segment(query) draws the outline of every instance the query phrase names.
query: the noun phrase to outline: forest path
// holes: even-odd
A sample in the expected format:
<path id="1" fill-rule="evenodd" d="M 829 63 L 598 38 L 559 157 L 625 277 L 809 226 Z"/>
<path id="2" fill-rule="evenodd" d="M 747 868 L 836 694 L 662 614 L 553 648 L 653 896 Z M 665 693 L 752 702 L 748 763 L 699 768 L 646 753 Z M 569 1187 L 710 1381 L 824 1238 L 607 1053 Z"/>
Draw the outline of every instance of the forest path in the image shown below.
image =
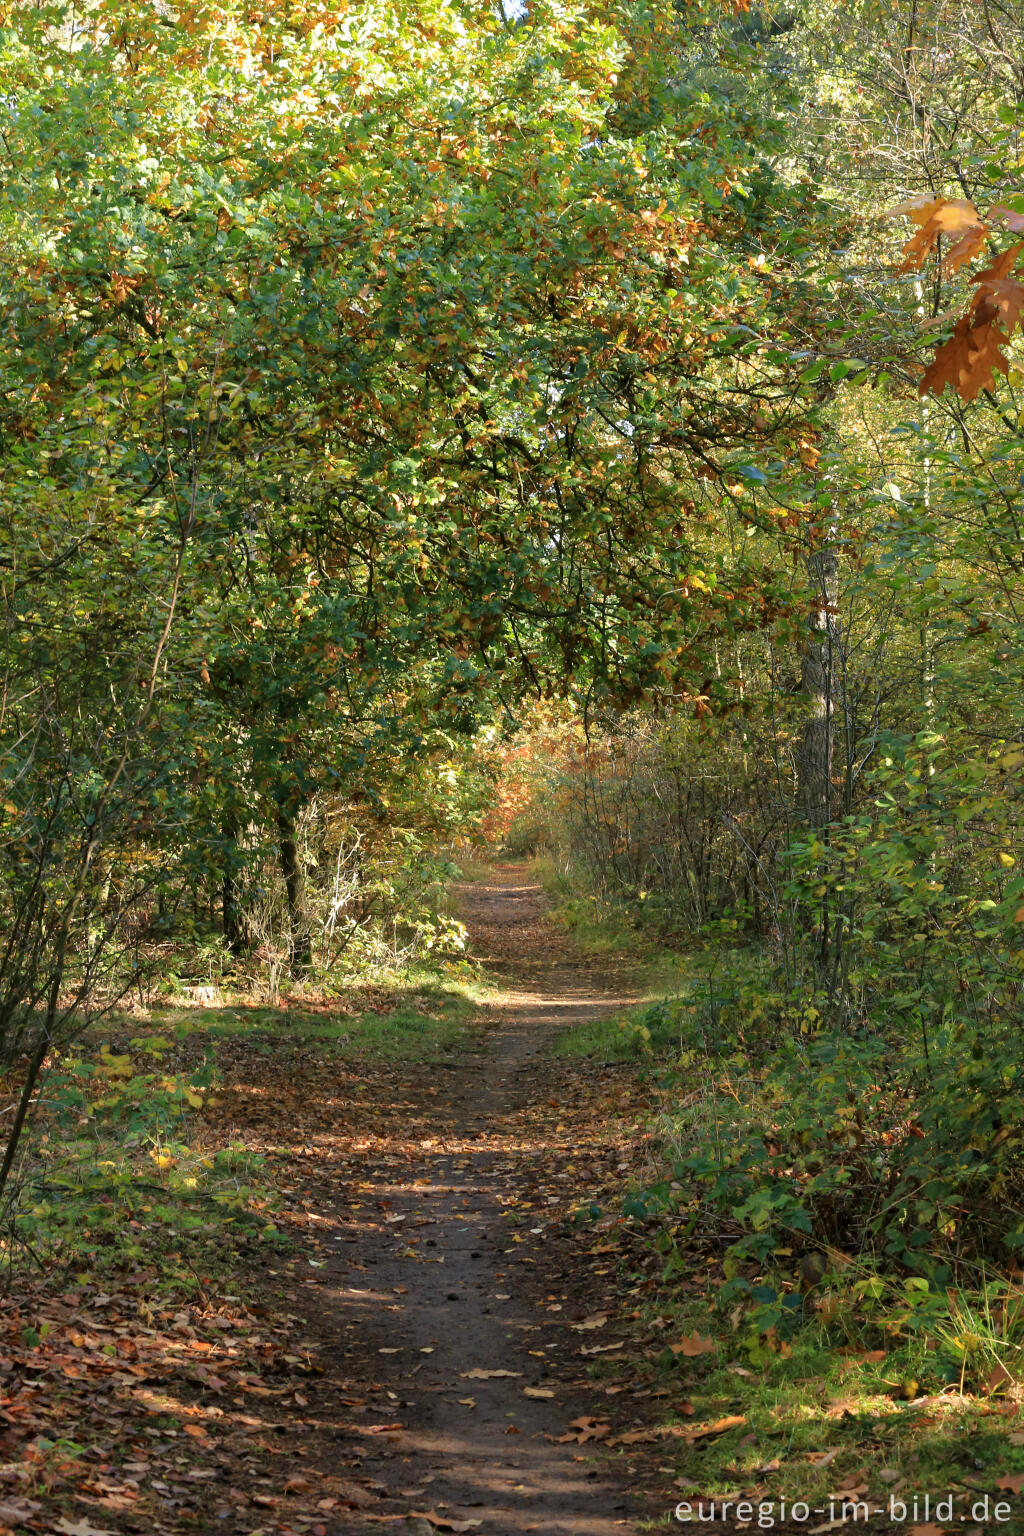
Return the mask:
<path id="1" fill-rule="evenodd" d="M 357 1174 L 358 1209 L 345 1200 L 325 1251 L 314 1306 L 303 1310 L 326 1372 L 314 1392 L 324 1411 L 318 1427 L 372 1498 L 372 1511 L 349 1513 L 327 1531 L 371 1530 L 390 1517 L 420 1535 L 473 1521 L 483 1533 L 619 1533 L 642 1512 L 605 1454 L 591 1444 L 557 1443 L 575 1417 L 595 1413 L 595 1392 L 580 1355 L 595 1333 L 570 1329 L 593 1309 L 593 1297 L 578 1294 L 562 1248 L 545 1244 L 545 1208 L 561 1204 L 557 1184 L 585 1140 L 602 1140 L 602 1124 L 576 1120 L 558 1095 L 559 1065 L 546 1054 L 558 1030 L 628 1006 L 633 994 L 573 952 L 546 920 L 544 894 L 521 867 L 503 866 L 457 890 L 473 951 L 503 989 L 486 1009 L 468 1050 L 407 1078 L 391 1123 L 368 1140 Z M 508 1218 L 518 1207 L 526 1220 L 517 1228 Z"/>

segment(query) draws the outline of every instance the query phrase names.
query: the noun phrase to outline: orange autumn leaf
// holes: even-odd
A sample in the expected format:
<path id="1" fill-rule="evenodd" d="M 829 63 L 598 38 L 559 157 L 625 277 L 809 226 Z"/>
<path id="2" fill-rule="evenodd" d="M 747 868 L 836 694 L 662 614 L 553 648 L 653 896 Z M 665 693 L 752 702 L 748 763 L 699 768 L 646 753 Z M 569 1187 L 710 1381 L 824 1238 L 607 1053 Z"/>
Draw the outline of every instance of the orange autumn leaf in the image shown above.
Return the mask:
<path id="1" fill-rule="evenodd" d="M 1014 232 L 1024 233 L 1024 213 L 1020 213 L 1004 204 L 996 204 L 988 209 L 987 218 L 992 221 L 1001 223 Z"/>
<path id="2" fill-rule="evenodd" d="M 957 322 L 952 336 L 939 346 L 920 383 L 920 393 L 941 394 L 948 384 L 966 401 L 971 401 L 984 389 L 993 388 L 995 372 L 1008 373 L 1009 363 L 1003 349 L 1024 314 L 1024 270 L 1015 269 L 1015 263 L 1024 247 L 1022 240 L 1004 251 L 987 267 L 973 277 L 977 291 L 969 309 Z"/>
<path id="3" fill-rule="evenodd" d="M 944 268 L 951 273 L 956 273 L 983 250 L 986 238 L 990 230 L 990 225 L 983 223 L 968 228 L 962 236 L 950 249 L 944 260 Z"/>
<path id="4" fill-rule="evenodd" d="M 973 236 L 981 228 L 982 222 L 975 205 L 968 200 L 950 200 L 923 195 L 906 201 L 890 211 L 890 216 L 906 216 L 919 226 L 918 231 L 903 247 L 904 260 L 899 270 L 903 272 L 920 270 L 940 235 L 947 234 L 959 236 L 953 250 L 958 250 L 968 236 Z"/>
<path id="5" fill-rule="evenodd" d="M 707 1353 L 714 1352 L 717 1346 L 713 1339 L 703 1337 L 695 1331 L 690 1335 L 684 1336 L 674 1343 L 670 1343 L 669 1347 L 673 1354 L 694 1357 Z"/>

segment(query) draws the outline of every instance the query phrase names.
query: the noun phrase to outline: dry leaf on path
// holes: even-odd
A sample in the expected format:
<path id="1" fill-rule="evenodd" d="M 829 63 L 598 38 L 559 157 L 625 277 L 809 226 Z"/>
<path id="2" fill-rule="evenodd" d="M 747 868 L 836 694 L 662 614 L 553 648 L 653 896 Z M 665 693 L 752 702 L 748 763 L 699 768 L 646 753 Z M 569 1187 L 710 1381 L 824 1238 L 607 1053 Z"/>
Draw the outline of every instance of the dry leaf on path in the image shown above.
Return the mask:
<path id="1" fill-rule="evenodd" d="M 521 1373 L 503 1369 L 497 1369 L 493 1370 L 480 1368 L 474 1368 L 468 1371 L 459 1373 L 462 1379 L 471 1379 L 482 1380 L 496 1378 L 519 1378 Z"/>
<path id="2" fill-rule="evenodd" d="M 62 1536 L 116 1536 L 109 1529 L 97 1527 L 85 1519 L 73 1522 L 69 1519 L 63 1518 L 52 1528 Z"/>
<path id="3" fill-rule="evenodd" d="M 555 1395 L 553 1390 L 545 1388 L 531 1387 L 527 1387 L 522 1390 L 525 1396 L 535 1399 L 552 1399 Z"/>
<path id="4" fill-rule="evenodd" d="M 482 1526 L 482 1519 L 470 1519 L 462 1520 L 442 1515 L 433 1510 L 413 1512 L 408 1518 L 413 1519 L 423 1519 L 436 1529 L 461 1533 Z"/>
<path id="5" fill-rule="evenodd" d="M 605 1421 L 600 1421 L 590 1416 L 583 1416 L 569 1423 L 569 1432 L 556 1438 L 555 1443 L 574 1443 L 583 1444 L 606 1437 L 610 1431 L 610 1424 Z"/>
<path id="6" fill-rule="evenodd" d="M 0 1499 L 0 1521 L 14 1525 L 29 1521 L 34 1513 L 41 1507 L 37 1501 L 17 1498 Z"/>

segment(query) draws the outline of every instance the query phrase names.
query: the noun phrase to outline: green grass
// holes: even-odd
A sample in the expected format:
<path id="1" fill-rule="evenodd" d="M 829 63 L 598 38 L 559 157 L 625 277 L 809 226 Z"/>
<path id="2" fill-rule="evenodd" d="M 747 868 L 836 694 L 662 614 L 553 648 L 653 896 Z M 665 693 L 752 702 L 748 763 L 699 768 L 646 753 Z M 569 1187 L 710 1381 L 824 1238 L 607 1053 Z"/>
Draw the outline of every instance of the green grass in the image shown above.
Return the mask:
<path id="1" fill-rule="evenodd" d="M 467 855 L 460 857 L 456 860 L 458 867 L 460 880 L 472 883 L 483 883 L 490 879 L 493 873 L 493 862 Z"/>
<path id="2" fill-rule="evenodd" d="M 682 1426 L 688 1433 L 728 1420 L 738 1420 L 723 1432 L 693 1439 L 665 1437 L 658 1458 L 671 1466 L 681 1498 L 690 1500 L 746 1496 L 755 1488 L 761 1501 L 801 1499 L 825 1507 L 845 1482 L 869 1490 L 844 1496 L 887 1506 L 890 1493 L 899 1499 L 960 1489 L 968 1499 L 997 1492 L 995 1480 L 1024 1472 L 1024 1418 L 1019 1400 L 963 1398 L 936 1378 L 934 1342 L 897 1340 L 881 1360 L 869 1358 L 839 1331 L 815 1322 L 803 1326 L 783 1346 L 775 1339 L 751 1353 L 744 1323 L 710 1313 L 708 1302 L 690 1299 L 675 1307 L 662 1296 L 649 1323 L 658 1328 L 666 1348 L 652 1349 L 640 1373 L 661 1396 L 660 1424 Z M 671 1353 L 670 1343 L 695 1333 L 715 1347 L 691 1359 Z M 597 1366 L 591 1374 L 606 1380 L 612 1368 Z M 1019 1501 L 1003 1490 L 1015 1510 Z M 1000 1527 L 1020 1531 L 1020 1523 Z"/>
<path id="3" fill-rule="evenodd" d="M 551 1048 L 553 1055 L 614 1060 L 630 1060 L 651 1062 L 676 1047 L 679 1041 L 678 1027 L 669 1015 L 660 1011 L 658 1003 L 645 1002 L 621 1014 L 598 1018 L 567 1028 L 556 1037 Z"/>
<path id="4" fill-rule="evenodd" d="M 316 1008 L 307 997 L 287 1007 L 178 1005 L 154 1008 L 144 1020 L 136 1015 L 109 1016 L 85 1031 L 47 1077 L 46 1108 L 17 1178 L 21 1188 L 14 1244 L 8 1244 L 6 1258 L 15 1265 L 33 1255 L 67 1264 L 79 1280 L 136 1264 L 152 1265 L 161 1275 L 160 1286 L 179 1295 L 202 1291 L 202 1276 L 231 1271 L 239 1245 L 284 1243 L 274 1223 L 276 1174 L 266 1159 L 243 1146 L 219 1144 L 216 1126 L 201 1113 L 211 1090 L 231 1085 L 234 1059 L 229 1043 L 240 1040 L 263 1056 L 288 1058 L 298 1044 L 314 1042 L 326 1057 L 342 1056 L 357 1068 L 377 1062 L 427 1063 L 441 1059 L 467 1042 L 487 987 L 473 967 L 465 963 L 440 976 L 436 970 L 409 970 L 387 986 L 359 989 Z"/>
<path id="5" fill-rule="evenodd" d="M 452 978 L 439 978 L 436 972 L 405 972 L 400 982 L 382 987 L 382 1004 L 356 1012 L 347 1011 L 360 1000 L 355 992 L 350 1003 L 343 997 L 314 1009 L 301 998 L 286 1006 L 253 1006 L 229 1002 L 221 1006 L 169 1006 L 152 1009 L 149 1027 L 208 1037 L 247 1036 L 257 1040 L 318 1040 L 352 1060 L 395 1059 L 417 1062 L 451 1051 L 465 1036 L 470 1021 L 488 994 L 487 984 L 467 965 Z"/>
<path id="6" fill-rule="evenodd" d="M 719 1015 L 732 999 L 715 986 L 714 975 L 717 964 L 714 956 L 696 947 L 687 954 L 658 949 L 643 956 L 630 978 L 644 994 L 642 1000 L 619 1015 L 593 1020 L 567 1030 L 558 1037 L 553 1048 L 556 1054 L 619 1060 L 630 1059 L 669 1063 L 693 1048 L 695 1024 L 710 1040 L 719 1034 Z M 725 953 L 736 975 L 745 977 L 757 958 L 756 952 L 744 949 Z"/>

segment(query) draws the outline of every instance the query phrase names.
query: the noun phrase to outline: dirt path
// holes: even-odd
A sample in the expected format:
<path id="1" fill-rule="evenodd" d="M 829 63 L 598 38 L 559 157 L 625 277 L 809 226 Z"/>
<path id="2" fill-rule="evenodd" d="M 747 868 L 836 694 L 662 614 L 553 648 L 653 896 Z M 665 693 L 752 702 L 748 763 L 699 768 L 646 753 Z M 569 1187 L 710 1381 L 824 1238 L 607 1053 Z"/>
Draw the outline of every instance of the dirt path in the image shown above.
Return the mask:
<path id="1" fill-rule="evenodd" d="M 321 1362 L 335 1361 L 317 1392 L 321 1432 L 334 1441 L 340 1459 L 357 1467 L 373 1508 L 348 1514 L 328 1531 L 348 1531 L 398 1517 L 426 1535 L 427 1521 L 477 1521 L 486 1533 L 622 1532 L 642 1509 L 594 1447 L 557 1441 L 573 1418 L 594 1412 L 593 1390 L 583 1375 L 579 1351 L 587 1336 L 568 1327 L 588 1310 L 555 1250 L 545 1256 L 543 1203 L 524 1212 L 525 1228 L 512 1226 L 508 1212 L 526 1192 L 548 1188 L 572 1150 L 550 1132 L 558 1082 L 545 1053 L 559 1028 L 623 1007 L 629 996 L 562 949 L 543 915 L 545 901 L 521 869 L 505 866 L 484 883 L 462 886 L 459 897 L 475 951 L 507 988 L 489 1013 L 475 1049 L 407 1087 L 395 1122 L 365 1155 L 359 1209 L 340 1208 L 308 1320 L 319 1336 Z M 341 1415 L 328 1399 L 340 1393 L 350 1406 Z M 420 1134 L 408 1140 L 410 1121 Z"/>

